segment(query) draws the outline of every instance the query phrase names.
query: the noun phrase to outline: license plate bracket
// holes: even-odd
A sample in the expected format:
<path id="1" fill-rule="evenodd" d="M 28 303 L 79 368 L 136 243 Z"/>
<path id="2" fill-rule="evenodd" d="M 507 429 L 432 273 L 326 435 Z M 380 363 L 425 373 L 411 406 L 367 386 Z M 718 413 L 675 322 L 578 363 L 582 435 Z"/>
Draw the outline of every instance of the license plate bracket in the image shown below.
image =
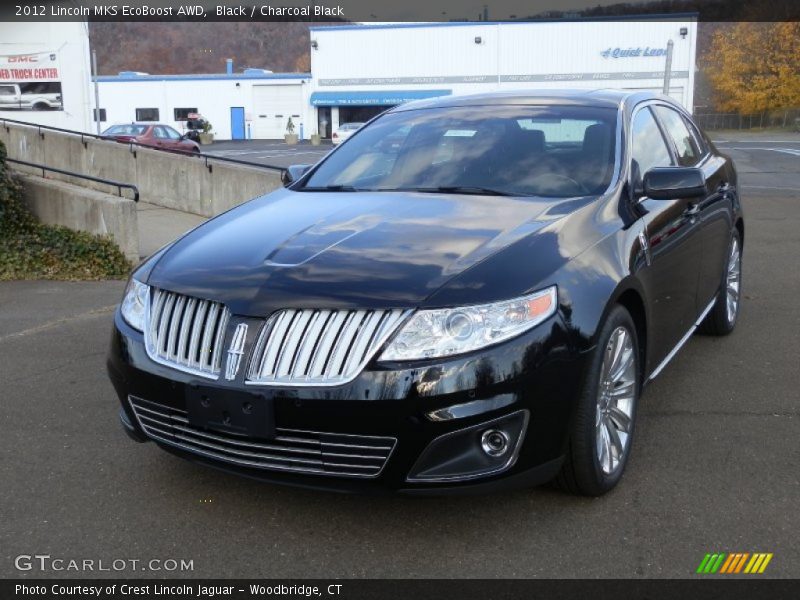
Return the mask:
<path id="1" fill-rule="evenodd" d="M 215 388 L 194 384 L 185 385 L 186 409 L 190 425 L 197 428 L 235 434 L 264 439 L 275 439 L 275 422 L 273 401 L 262 394 Z"/>

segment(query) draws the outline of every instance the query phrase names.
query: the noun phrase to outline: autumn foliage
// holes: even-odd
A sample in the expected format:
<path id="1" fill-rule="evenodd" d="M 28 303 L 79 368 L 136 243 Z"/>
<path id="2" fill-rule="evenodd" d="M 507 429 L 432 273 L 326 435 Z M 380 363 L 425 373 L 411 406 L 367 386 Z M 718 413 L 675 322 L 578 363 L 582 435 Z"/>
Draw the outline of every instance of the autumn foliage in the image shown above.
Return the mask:
<path id="1" fill-rule="evenodd" d="M 777 109 L 800 107 L 800 22 L 778 22 L 774 23 L 742 22 L 718 28 L 713 35 L 705 69 L 713 90 L 716 105 L 719 110 L 750 114 Z"/>

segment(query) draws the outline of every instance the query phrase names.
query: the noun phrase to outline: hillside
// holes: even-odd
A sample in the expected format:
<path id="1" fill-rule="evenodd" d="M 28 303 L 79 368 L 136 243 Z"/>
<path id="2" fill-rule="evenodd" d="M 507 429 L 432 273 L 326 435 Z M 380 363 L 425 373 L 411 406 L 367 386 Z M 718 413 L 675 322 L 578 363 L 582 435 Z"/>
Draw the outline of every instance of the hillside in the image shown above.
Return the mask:
<path id="1" fill-rule="evenodd" d="M 309 71 L 309 23 L 297 22 L 254 23 L 240 22 L 188 23 L 144 22 L 94 22 L 89 25 L 92 48 L 97 52 L 98 72 L 102 75 L 113 75 L 126 70 L 163 74 L 225 72 L 225 58 L 233 58 L 237 72 L 246 67 L 271 69 L 276 72 Z"/>

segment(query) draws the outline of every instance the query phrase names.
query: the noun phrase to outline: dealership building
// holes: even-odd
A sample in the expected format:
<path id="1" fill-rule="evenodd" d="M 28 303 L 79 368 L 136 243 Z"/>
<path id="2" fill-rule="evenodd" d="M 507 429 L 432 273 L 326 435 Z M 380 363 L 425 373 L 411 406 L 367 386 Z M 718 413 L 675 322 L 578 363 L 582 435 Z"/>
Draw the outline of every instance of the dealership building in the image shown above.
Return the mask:
<path id="1" fill-rule="evenodd" d="M 2 22 L 0 26 L 0 119 L 4 118 L 91 132 L 93 99 L 91 88 L 90 50 L 87 22 Z"/>
<path id="2" fill-rule="evenodd" d="M 678 21 L 674 19 L 602 20 L 492 23 L 488 22 L 343 26 L 312 28 L 310 33 L 312 81 L 309 102 L 314 112 L 307 111 L 307 119 L 332 122 L 334 127 L 341 122 L 362 121 L 395 104 L 421 98 L 512 89 L 605 88 L 663 91 L 668 41 L 673 40 L 673 50 L 669 94 L 691 110 L 694 88 L 697 23 L 692 16 Z"/>
<path id="3" fill-rule="evenodd" d="M 222 73 L 171 75 L 128 72 L 98 77 L 100 126 L 136 121 L 160 121 L 183 130 L 189 113 L 200 113 L 212 124 L 216 139 L 282 139 L 289 119 L 304 140 L 316 132 L 326 139 L 343 122 L 364 121 L 394 105 L 417 99 L 511 89 L 604 88 L 663 91 L 668 42 L 672 42 L 669 94 L 691 110 L 693 101 L 697 28 L 694 16 L 662 18 L 596 19 L 569 21 L 372 24 L 310 27 L 311 73 L 275 73 L 261 69 L 240 70 L 230 60 Z M 59 57 L 65 105 L 60 124 L 84 124 L 76 129 L 95 130 L 92 120 L 93 92 L 88 75 L 89 54 L 88 40 L 67 53 L 68 46 L 60 46 Z M 86 25 L 78 23 L 52 24 L 53 40 L 58 32 Z"/>

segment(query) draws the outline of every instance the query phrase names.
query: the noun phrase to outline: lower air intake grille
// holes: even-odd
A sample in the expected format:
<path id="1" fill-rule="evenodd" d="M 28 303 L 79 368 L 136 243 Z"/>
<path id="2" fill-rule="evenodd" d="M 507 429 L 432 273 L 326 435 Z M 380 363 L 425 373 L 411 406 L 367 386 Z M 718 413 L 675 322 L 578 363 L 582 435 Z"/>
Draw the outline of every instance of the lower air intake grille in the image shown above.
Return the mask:
<path id="1" fill-rule="evenodd" d="M 355 377 L 394 331 L 407 312 L 400 310 L 281 310 L 270 318 L 261 331 L 248 372 L 249 382 L 277 385 L 312 385 L 345 383 Z"/>
<path id="2" fill-rule="evenodd" d="M 368 478 L 377 477 L 383 469 L 396 443 L 396 438 L 306 431 L 278 428 L 275 440 L 260 442 L 225 432 L 203 430 L 190 425 L 185 411 L 166 406 L 129 395 L 129 401 L 140 425 L 150 438 L 207 457 L 244 467 L 311 474 Z"/>

